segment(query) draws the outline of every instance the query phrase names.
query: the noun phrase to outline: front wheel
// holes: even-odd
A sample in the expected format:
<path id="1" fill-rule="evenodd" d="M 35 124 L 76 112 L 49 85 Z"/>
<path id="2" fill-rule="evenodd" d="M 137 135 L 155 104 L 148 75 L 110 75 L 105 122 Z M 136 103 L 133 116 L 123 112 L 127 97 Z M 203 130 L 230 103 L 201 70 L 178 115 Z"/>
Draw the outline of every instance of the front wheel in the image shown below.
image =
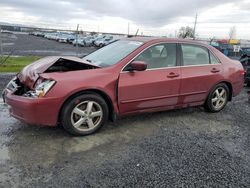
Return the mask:
<path id="1" fill-rule="evenodd" d="M 82 95 L 74 98 L 64 105 L 61 115 L 61 123 L 65 130 L 74 135 L 82 136 L 91 134 L 95 132 L 101 128 L 104 125 L 108 118 L 108 107 L 104 99 L 100 96 L 96 94 L 84 94 Z"/>
<path id="2" fill-rule="evenodd" d="M 216 85 L 209 94 L 204 106 L 207 111 L 212 112 L 218 112 L 222 110 L 226 105 L 229 99 L 229 89 L 227 85 L 223 83 Z"/>

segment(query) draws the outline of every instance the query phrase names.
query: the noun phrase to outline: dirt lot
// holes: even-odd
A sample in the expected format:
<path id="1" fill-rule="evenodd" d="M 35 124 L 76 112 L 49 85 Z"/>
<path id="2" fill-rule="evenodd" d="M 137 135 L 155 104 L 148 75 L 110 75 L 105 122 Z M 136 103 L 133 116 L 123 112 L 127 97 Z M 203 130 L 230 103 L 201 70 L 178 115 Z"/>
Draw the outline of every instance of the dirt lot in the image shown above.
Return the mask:
<path id="1" fill-rule="evenodd" d="M 3 33 L 2 35 L 3 41 L 3 50 L 5 54 L 19 55 L 23 56 L 30 55 L 40 56 L 61 55 L 71 55 L 75 56 L 77 51 L 77 48 L 70 44 L 60 43 L 56 41 L 52 40 L 49 40 L 41 37 L 33 36 L 26 34 L 22 34 L 18 33 L 14 34 Z M 78 55 L 81 56 L 85 55 L 97 49 L 93 47 L 79 47 Z"/>
<path id="2" fill-rule="evenodd" d="M 246 88 L 221 112 L 216 114 L 205 113 L 202 107 L 149 114 L 143 114 L 131 117 L 124 117 L 114 123 L 110 122 L 96 134 L 84 137 L 72 137 L 60 128 L 54 128 L 30 126 L 9 117 L 7 107 L 0 103 L 0 187 L 121 187 L 250 187 L 250 104 L 247 100 Z M 3 79 L 13 75 L 2 75 L 0 79 L 3 83 Z"/>

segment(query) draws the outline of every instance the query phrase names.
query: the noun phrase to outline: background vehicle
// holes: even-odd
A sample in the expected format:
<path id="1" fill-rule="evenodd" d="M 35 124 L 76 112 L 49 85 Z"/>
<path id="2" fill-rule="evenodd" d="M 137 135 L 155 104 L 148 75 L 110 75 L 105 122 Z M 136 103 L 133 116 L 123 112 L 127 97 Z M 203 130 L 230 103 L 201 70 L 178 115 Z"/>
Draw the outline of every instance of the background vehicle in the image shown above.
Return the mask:
<path id="1" fill-rule="evenodd" d="M 55 126 L 60 122 L 67 131 L 75 135 L 87 135 L 95 132 L 101 128 L 108 119 L 114 120 L 117 116 L 121 116 L 138 113 L 168 110 L 202 105 L 209 112 L 220 112 L 232 98 L 240 93 L 243 86 L 244 69 L 239 61 L 231 60 L 211 46 L 191 40 L 133 38 L 115 42 L 86 56 L 82 59 L 75 57 L 49 57 L 41 59 L 26 67 L 8 84 L 3 94 L 4 101 L 10 106 L 11 115 L 28 123 Z"/>
<path id="2" fill-rule="evenodd" d="M 76 38 L 78 39 L 74 39 L 72 43 L 75 47 L 78 43 L 79 46 L 84 46 L 84 38 Z"/>
<path id="3" fill-rule="evenodd" d="M 63 43 L 67 43 L 68 41 L 68 35 L 66 34 L 62 34 L 58 36 L 57 41 Z"/>
<path id="4" fill-rule="evenodd" d="M 76 39 L 76 35 L 74 34 L 69 34 L 67 38 L 67 42 L 70 43 L 71 43 Z"/>
<path id="5" fill-rule="evenodd" d="M 93 42 L 95 38 L 94 36 L 87 36 L 84 38 L 83 45 L 84 46 L 92 46 Z"/>
<path id="6" fill-rule="evenodd" d="M 245 71 L 245 75 L 244 77 L 245 83 L 248 85 L 246 86 L 250 86 L 250 53 L 249 55 L 249 56 L 248 56 L 244 54 L 241 58 L 240 61 L 241 62 L 243 66 Z"/>
<path id="7" fill-rule="evenodd" d="M 104 37 L 95 41 L 94 40 L 94 45 L 97 47 L 102 47 L 108 44 L 113 40 L 113 36 L 104 36 Z"/>
<path id="8" fill-rule="evenodd" d="M 244 56 L 250 57 L 250 48 L 241 48 L 240 53 L 241 57 L 246 57 Z"/>

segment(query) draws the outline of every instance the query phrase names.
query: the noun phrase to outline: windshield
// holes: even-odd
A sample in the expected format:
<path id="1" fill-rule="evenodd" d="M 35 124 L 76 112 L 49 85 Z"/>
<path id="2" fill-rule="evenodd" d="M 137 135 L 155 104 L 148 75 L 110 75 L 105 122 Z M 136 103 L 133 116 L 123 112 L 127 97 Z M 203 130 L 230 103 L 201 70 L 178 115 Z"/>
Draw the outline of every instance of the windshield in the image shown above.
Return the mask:
<path id="1" fill-rule="evenodd" d="M 124 58 L 133 51 L 143 44 L 142 42 L 132 41 L 117 41 L 94 52 L 83 58 L 85 60 L 97 66 L 104 67 L 112 66 L 113 65 L 117 63 Z"/>

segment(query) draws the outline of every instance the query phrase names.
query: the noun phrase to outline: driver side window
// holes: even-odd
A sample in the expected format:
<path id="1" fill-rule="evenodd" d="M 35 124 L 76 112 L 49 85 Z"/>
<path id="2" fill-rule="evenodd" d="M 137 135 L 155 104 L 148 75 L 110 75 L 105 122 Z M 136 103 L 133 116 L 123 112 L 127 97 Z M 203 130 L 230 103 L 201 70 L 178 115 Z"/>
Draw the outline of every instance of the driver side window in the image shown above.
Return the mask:
<path id="1" fill-rule="evenodd" d="M 152 69 L 169 67 L 173 67 L 176 66 L 176 44 L 170 43 L 169 44 L 165 43 L 166 44 L 159 44 L 151 47 L 147 49 L 138 56 L 135 60 L 136 61 L 144 61 L 146 64 L 147 62 L 147 70 Z"/>

